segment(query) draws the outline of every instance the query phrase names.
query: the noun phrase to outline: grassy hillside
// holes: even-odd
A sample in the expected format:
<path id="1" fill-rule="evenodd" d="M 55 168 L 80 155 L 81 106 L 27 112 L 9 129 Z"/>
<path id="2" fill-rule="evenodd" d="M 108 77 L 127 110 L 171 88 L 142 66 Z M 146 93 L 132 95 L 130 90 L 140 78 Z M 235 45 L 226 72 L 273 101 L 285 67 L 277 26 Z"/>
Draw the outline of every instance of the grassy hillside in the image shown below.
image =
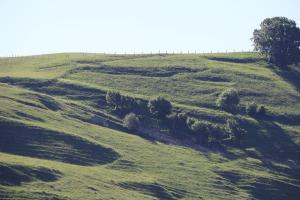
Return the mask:
<path id="1" fill-rule="evenodd" d="M 7 58 L 0 58 L 0 199 L 182 199 L 297 199 L 300 192 L 299 150 L 300 146 L 300 71 L 294 65 L 288 70 L 282 70 L 268 65 L 255 53 L 208 54 L 202 55 L 117 55 L 67 53 L 27 57 Z M 107 90 L 116 90 L 122 94 L 147 100 L 160 95 L 170 100 L 177 109 L 183 110 L 200 119 L 223 125 L 228 118 L 240 119 L 247 133 L 240 145 L 225 145 L 220 148 L 192 148 L 181 143 L 163 141 L 131 133 L 122 128 L 122 119 L 111 112 L 105 101 L 105 95 Z M 262 104 L 267 108 L 268 117 L 262 119 L 255 119 L 245 115 L 233 115 L 215 108 L 215 99 L 225 88 L 235 88 L 239 91 L 242 106 L 252 101 Z"/>

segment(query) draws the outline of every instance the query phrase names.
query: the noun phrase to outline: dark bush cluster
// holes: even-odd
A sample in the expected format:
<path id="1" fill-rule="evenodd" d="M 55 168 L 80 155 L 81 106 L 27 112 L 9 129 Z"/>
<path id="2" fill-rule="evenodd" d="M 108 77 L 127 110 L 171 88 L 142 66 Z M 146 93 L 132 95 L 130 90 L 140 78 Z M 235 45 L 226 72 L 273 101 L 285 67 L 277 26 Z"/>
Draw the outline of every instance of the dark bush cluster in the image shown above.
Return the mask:
<path id="1" fill-rule="evenodd" d="M 213 124 L 209 122 L 198 120 L 194 118 L 191 118 L 189 117 L 186 122 L 190 130 L 195 136 L 200 143 L 205 144 L 212 143 L 224 138 L 224 128 L 216 124 Z"/>
<path id="2" fill-rule="evenodd" d="M 257 106 L 258 105 L 254 102 L 250 102 L 252 103 L 248 103 L 246 106 L 246 112 L 249 116 L 254 117 L 262 117 L 266 115 L 266 110 L 264 106 L 261 106 L 263 105 Z"/>
<path id="3" fill-rule="evenodd" d="M 150 113 L 155 117 L 159 119 L 165 119 L 167 115 L 169 115 L 170 114 L 172 110 L 172 106 L 171 103 L 167 100 L 161 97 L 159 97 L 155 99 L 149 101 L 148 106 Z"/>
<path id="4" fill-rule="evenodd" d="M 169 131 L 178 136 L 183 136 L 188 133 L 192 134 L 195 139 L 200 143 L 205 145 L 206 144 L 218 143 L 224 139 L 228 139 L 239 143 L 245 133 L 238 121 L 233 119 L 228 119 L 225 125 L 220 125 L 196 119 L 197 118 L 189 117 L 185 112 L 174 112 L 174 111 L 170 102 L 162 97 L 158 97 L 149 101 L 146 101 L 122 95 L 118 92 L 108 91 L 106 95 L 106 102 L 113 107 L 113 109 L 119 113 L 127 114 L 123 120 L 123 125 L 132 131 L 137 131 L 141 126 L 141 122 L 148 124 L 152 121 L 155 125 L 155 127 L 160 128 L 163 126 L 169 130 Z M 236 113 L 239 109 L 240 99 L 238 93 L 235 89 L 227 89 L 219 95 L 216 103 L 219 108 L 229 112 Z M 257 106 L 256 103 L 248 103 L 245 110 L 248 115 L 254 117 L 263 116 L 266 114 L 266 110 L 264 106 Z"/>
<path id="5" fill-rule="evenodd" d="M 188 129 L 187 122 L 187 118 L 188 118 L 186 113 L 182 112 L 178 113 L 171 113 L 171 114 L 167 116 L 167 120 L 169 129 L 174 133 L 179 134 L 186 133 Z"/>
<path id="6" fill-rule="evenodd" d="M 230 112 L 235 114 L 239 112 L 242 107 L 239 106 L 240 100 L 239 94 L 238 94 L 237 90 L 231 88 L 223 91 L 218 97 L 216 101 L 216 103 L 217 107 L 225 111 Z M 252 117 L 264 117 L 266 114 L 266 109 L 265 107 L 261 105 L 259 106 L 254 102 L 247 104 L 245 110 L 247 115 L 251 116 Z"/>
<path id="7" fill-rule="evenodd" d="M 149 101 L 149 102 L 139 99 L 134 98 L 127 96 L 122 95 L 118 92 L 112 91 L 108 91 L 106 95 L 106 101 L 108 105 L 112 106 L 114 111 L 118 114 L 123 115 L 127 114 L 123 121 L 123 125 L 130 130 L 137 130 L 141 123 L 137 115 L 148 117 L 153 117 L 159 121 L 155 122 L 161 122 L 165 123 L 167 121 L 167 116 L 171 113 L 172 109 L 171 103 L 167 100 L 161 97 Z M 179 121 L 182 116 L 178 114 L 177 119 L 177 123 L 175 119 L 169 120 L 174 122 L 173 127 L 179 128 Z"/>
<path id="8" fill-rule="evenodd" d="M 127 113 L 132 112 L 138 114 L 144 114 L 148 112 L 147 106 L 147 102 L 144 101 L 139 99 L 133 98 L 128 96 L 124 96 L 122 95 L 118 92 L 112 91 L 108 91 L 106 95 L 106 100 L 107 104 L 113 106 L 113 110 L 116 111 L 123 113 Z"/>

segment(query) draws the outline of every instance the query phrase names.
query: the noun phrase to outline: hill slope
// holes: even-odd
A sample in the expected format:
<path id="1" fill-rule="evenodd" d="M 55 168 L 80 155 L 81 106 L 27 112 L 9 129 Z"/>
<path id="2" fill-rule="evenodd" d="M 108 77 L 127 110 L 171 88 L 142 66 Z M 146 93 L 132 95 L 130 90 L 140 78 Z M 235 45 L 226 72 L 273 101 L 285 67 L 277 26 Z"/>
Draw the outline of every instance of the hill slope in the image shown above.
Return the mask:
<path id="1" fill-rule="evenodd" d="M 299 149 L 300 141 L 300 117 L 299 72 L 293 67 L 289 70 L 281 70 L 268 65 L 255 53 L 212 54 L 200 55 L 110 55 L 73 53 L 44 55 L 30 57 L 0 58 L 0 199 L 171 199 L 297 199 L 300 191 Z M 105 102 L 106 90 L 118 90 L 123 94 L 148 100 L 159 95 L 167 97 L 177 109 L 183 110 L 200 119 L 218 124 L 224 124 L 227 118 L 239 118 L 247 130 L 247 134 L 239 146 L 224 145 L 222 149 L 210 148 L 197 148 L 172 141 L 156 139 L 128 133 L 122 127 L 120 117 L 110 112 Z M 236 116 L 216 109 L 214 103 L 217 97 L 224 89 L 233 87 L 239 91 L 242 105 L 252 101 L 265 105 L 268 111 L 268 117 L 264 119 L 255 119 L 245 115 Z"/>

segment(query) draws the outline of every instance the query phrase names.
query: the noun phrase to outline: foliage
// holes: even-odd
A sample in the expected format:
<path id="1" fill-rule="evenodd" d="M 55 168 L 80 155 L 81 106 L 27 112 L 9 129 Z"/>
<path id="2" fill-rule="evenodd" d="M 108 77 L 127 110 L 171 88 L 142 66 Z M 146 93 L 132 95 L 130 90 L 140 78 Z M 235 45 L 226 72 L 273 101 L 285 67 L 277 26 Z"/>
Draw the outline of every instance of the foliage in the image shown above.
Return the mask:
<path id="1" fill-rule="evenodd" d="M 237 109 L 238 105 L 240 101 L 240 99 L 237 90 L 230 88 L 231 89 L 227 89 L 220 94 L 216 102 L 216 105 L 220 108 L 226 111 L 231 112 L 235 112 Z"/>
<path id="2" fill-rule="evenodd" d="M 162 97 L 157 97 L 159 98 L 154 99 L 150 101 L 149 100 L 148 106 L 150 113 L 155 117 L 159 119 L 165 119 L 166 116 L 171 113 L 172 107 L 171 103 L 167 100 Z"/>
<path id="3" fill-rule="evenodd" d="M 261 105 L 261 107 L 260 105 L 257 111 L 258 116 L 262 117 L 266 115 L 266 108 L 265 107 Z"/>
<path id="4" fill-rule="evenodd" d="M 168 124 L 172 132 L 177 133 L 186 133 L 188 129 L 186 121 L 187 121 L 187 117 L 186 113 L 182 112 L 178 113 L 171 113 L 171 114 L 167 116 L 168 122 Z"/>
<path id="5" fill-rule="evenodd" d="M 246 107 L 246 113 L 250 116 L 255 117 L 257 113 L 257 109 L 258 107 L 256 103 L 254 102 L 250 102 L 252 103 L 248 103 Z"/>
<path id="6" fill-rule="evenodd" d="M 106 102 L 110 105 L 114 106 L 114 110 L 117 110 L 123 112 L 121 113 L 126 113 L 131 112 L 139 114 L 147 114 L 148 110 L 146 101 L 141 101 L 143 100 L 133 98 L 128 96 L 124 96 L 122 95 L 118 92 L 112 91 L 108 91 L 106 95 Z"/>
<path id="7" fill-rule="evenodd" d="M 229 118 L 231 119 L 227 119 L 225 129 L 230 136 L 232 140 L 236 141 L 236 142 L 240 143 L 242 138 L 245 133 L 245 130 L 241 128 L 239 122 L 237 120 L 233 119 Z"/>
<path id="8" fill-rule="evenodd" d="M 138 130 L 138 129 L 140 126 L 140 121 L 138 117 L 133 113 L 130 113 L 128 114 L 124 117 L 123 122 L 124 126 L 128 128 L 130 130 L 134 131 Z"/>
<path id="9" fill-rule="evenodd" d="M 285 66 L 299 61 L 300 49 L 299 50 L 300 44 L 300 29 L 296 26 L 296 22 L 285 17 L 275 17 L 271 18 L 266 18 L 260 25 L 260 29 L 255 29 L 253 33 L 253 37 L 252 39 L 254 43 L 255 49 L 263 54 L 267 58 L 269 62 L 275 64 L 279 66 Z"/>
<path id="10" fill-rule="evenodd" d="M 196 134 L 196 139 L 197 137 L 198 141 L 202 143 L 202 144 L 211 143 L 215 141 L 219 141 L 223 138 L 224 134 L 224 130 L 219 126 L 215 124 L 213 124 L 209 122 L 204 121 L 195 119 L 196 118 L 190 118 L 190 116 L 187 120 L 187 124 L 191 131 Z"/>
<path id="11" fill-rule="evenodd" d="M 107 104 L 108 104 L 114 107 L 114 110 L 118 110 L 120 107 L 122 100 L 122 98 L 119 92 L 111 91 L 107 91 L 106 96 L 106 100 Z"/>

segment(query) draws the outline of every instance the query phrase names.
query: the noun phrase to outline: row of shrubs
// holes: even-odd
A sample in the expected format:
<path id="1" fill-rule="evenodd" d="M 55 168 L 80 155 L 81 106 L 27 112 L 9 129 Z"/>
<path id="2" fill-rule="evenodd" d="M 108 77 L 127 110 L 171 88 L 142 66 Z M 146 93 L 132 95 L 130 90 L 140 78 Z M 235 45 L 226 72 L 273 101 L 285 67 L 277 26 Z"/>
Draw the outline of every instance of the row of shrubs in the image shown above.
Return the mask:
<path id="1" fill-rule="evenodd" d="M 240 98 L 238 93 L 237 90 L 230 88 L 232 89 L 227 89 L 220 94 L 216 102 L 217 107 L 225 111 L 233 113 L 237 113 L 242 108 L 240 105 Z M 252 103 L 248 103 L 245 108 L 246 114 L 252 117 L 262 117 L 266 115 L 266 108 L 262 105 L 258 106 L 255 102 L 250 102 Z"/>
<path id="2" fill-rule="evenodd" d="M 225 125 L 218 125 L 203 121 L 187 116 L 187 114 L 182 112 L 177 113 L 173 112 L 171 103 L 167 100 L 161 97 L 148 101 L 143 100 L 121 95 L 120 92 L 108 91 L 106 95 L 106 100 L 109 105 L 112 106 L 113 110 L 126 115 L 123 120 L 124 126 L 133 131 L 138 130 L 141 125 L 141 119 L 137 116 L 147 116 L 156 119 L 162 125 L 166 126 L 173 133 L 178 135 L 188 133 L 193 135 L 200 143 L 209 143 L 226 139 L 240 141 L 245 131 L 239 127 L 240 125 L 237 120 L 232 119 L 228 119 Z M 240 99 L 238 93 L 235 89 L 228 89 L 221 93 L 217 99 L 216 104 L 220 109 L 233 113 L 238 111 L 240 107 Z M 251 103 L 246 106 L 245 110 L 248 115 L 253 117 L 264 116 L 266 113 L 266 109 L 262 106 L 258 106 L 254 103 Z"/>
<path id="3" fill-rule="evenodd" d="M 108 91 L 106 95 L 106 100 L 107 104 L 111 106 L 114 111 L 122 115 L 128 113 L 125 117 L 123 122 L 125 126 L 131 130 L 137 130 L 139 126 L 140 121 L 136 115 L 150 116 L 163 121 L 165 120 L 167 115 L 169 115 L 172 111 L 172 106 L 170 102 L 163 98 L 159 97 L 148 102 L 143 100 L 121 95 L 119 92 L 112 91 Z"/>
<path id="4" fill-rule="evenodd" d="M 240 126 L 239 122 L 234 119 L 227 119 L 226 124 L 224 125 L 215 124 L 205 121 L 199 120 L 195 118 L 187 116 L 185 113 L 172 113 L 171 115 L 167 116 L 167 120 L 170 128 L 173 133 L 177 134 L 188 133 L 195 137 L 197 141 L 203 144 L 208 144 L 218 142 L 222 140 L 227 139 L 234 141 L 240 142 L 242 137 L 245 132 Z"/>

